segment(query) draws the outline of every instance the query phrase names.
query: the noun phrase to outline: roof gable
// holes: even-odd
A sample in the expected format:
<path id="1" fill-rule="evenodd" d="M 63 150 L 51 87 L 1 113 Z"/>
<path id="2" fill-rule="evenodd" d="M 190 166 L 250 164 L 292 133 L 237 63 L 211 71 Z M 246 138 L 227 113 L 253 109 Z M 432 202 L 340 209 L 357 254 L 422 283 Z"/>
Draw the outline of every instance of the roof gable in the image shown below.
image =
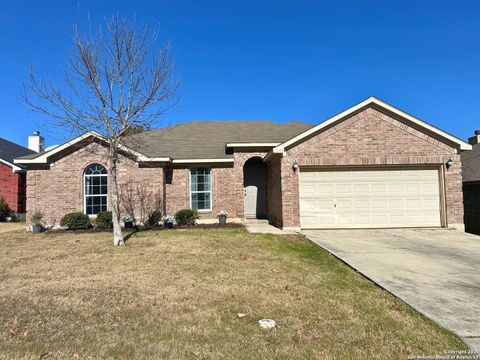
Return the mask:
<path id="1" fill-rule="evenodd" d="M 455 147 L 460 150 L 471 150 L 471 145 L 460 139 L 442 130 L 419 119 L 381 100 L 374 97 L 370 97 L 356 105 L 311 128 L 273 148 L 272 153 L 282 153 L 287 149 L 300 143 L 334 125 L 345 120 L 354 114 L 363 110 L 369 107 L 376 107 L 392 114 L 400 118 L 407 123 L 418 130 L 435 137 L 442 141 Z"/>

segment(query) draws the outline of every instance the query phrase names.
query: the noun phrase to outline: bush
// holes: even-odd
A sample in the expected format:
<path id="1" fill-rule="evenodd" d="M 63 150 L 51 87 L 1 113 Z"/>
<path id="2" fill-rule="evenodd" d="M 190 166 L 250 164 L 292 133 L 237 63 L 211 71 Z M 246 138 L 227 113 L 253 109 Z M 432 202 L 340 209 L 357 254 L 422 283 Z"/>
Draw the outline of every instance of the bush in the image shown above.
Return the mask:
<path id="1" fill-rule="evenodd" d="M 69 230 L 75 230 L 88 229 L 91 227 L 91 223 L 89 217 L 85 214 L 81 212 L 72 212 L 74 213 L 69 213 L 65 215 L 64 216 L 61 220 L 60 224 L 62 227 L 66 227 Z"/>
<path id="2" fill-rule="evenodd" d="M 108 211 L 103 211 L 105 212 L 100 212 L 97 214 L 97 218 L 95 220 L 95 224 L 98 228 L 103 229 L 109 229 L 113 228 L 112 213 Z"/>
<path id="3" fill-rule="evenodd" d="M 162 215 L 160 211 L 156 210 L 157 211 L 150 212 L 148 215 L 147 224 L 145 224 L 149 227 L 155 227 L 159 226 L 159 223 L 162 217 Z"/>
<path id="4" fill-rule="evenodd" d="M 4 222 L 8 220 L 6 219 L 10 217 L 14 214 L 13 213 L 8 204 L 4 198 L 0 197 L 0 222 Z"/>
<path id="5" fill-rule="evenodd" d="M 187 209 L 181 209 L 183 210 L 179 210 L 175 215 L 175 218 L 177 225 L 195 225 L 196 221 L 198 218 L 198 212 L 197 210 Z"/>
<path id="6" fill-rule="evenodd" d="M 43 213 L 40 211 L 36 211 L 32 213 L 30 217 L 30 223 L 34 226 L 42 226 L 43 224 Z"/>

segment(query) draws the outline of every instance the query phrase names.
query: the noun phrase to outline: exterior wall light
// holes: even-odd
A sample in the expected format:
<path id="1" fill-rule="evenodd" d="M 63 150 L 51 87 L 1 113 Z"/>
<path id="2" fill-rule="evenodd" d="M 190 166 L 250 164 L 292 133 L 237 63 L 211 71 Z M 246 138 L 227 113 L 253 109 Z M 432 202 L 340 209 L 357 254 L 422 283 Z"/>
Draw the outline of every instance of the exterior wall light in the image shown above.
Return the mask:
<path id="1" fill-rule="evenodd" d="M 298 162 L 296 161 L 298 160 L 295 160 L 292 166 L 294 172 L 298 170 L 299 166 Z"/>
<path id="2" fill-rule="evenodd" d="M 450 159 L 446 162 L 446 168 L 448 169 L 453 166 L 453 161 L 454 160 Z"/>

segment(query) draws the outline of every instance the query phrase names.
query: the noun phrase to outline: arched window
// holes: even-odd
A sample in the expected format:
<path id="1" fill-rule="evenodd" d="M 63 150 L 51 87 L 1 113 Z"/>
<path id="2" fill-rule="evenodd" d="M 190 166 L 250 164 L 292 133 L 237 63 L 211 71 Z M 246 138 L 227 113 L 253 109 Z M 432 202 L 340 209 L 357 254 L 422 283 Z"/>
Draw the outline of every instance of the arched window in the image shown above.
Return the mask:
<path id="1" fill-rule="evenodd" d="M 108 188 L 107 183 L 107 177 L 108 175 L 105 167 L 99 164 L 92 164 L 87 167 L 84 173 L 84 195 L 85 213 L 88 215 L 95 215 L 103 211 L 107 211 Z"/>

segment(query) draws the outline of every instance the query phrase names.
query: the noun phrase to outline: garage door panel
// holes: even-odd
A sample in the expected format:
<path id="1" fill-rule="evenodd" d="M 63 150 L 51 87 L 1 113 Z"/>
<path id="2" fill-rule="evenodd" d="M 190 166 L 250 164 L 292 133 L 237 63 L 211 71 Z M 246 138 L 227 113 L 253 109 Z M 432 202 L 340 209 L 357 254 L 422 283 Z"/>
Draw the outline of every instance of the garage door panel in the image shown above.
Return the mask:
<path id="1" fill-rule="evenodd" d="M 405 205 L 405 199 L 401 198 L 389 198 L 388 201 L 388 205 L 390 209 L 404 209 Z"/>
<path id="2" fill-rule="evenodd" d="M 352 228 L 379 227 L 440 226 L 440 192 L 438 170 L 434 169 L 404 169 L 400 170 L 363 170 L 341 171 L 300 171 L 300 200 L 301 222 L 302 228 L 334 228 L 347 227 Z"/>
<path id="3" fill-rule="evenodd" d="M 354 218 L 353 215 L 349 214 L 345 214 L 338 216 L 336 223 L 337 222 L 338 224 L 345 225 L 352 224 L 350 223 L 354 222 Z"/>
<path id="4" fill-rule="evenodd" d="M 365 198 L 363 199 L 355 199 L 351 202 L 353 202 L 353 207 L 351 207 L 355 210 L 362 210 L 368 209 L 371 207 L 371 203 L 370 199 L 365 199 Z M 341 210 L 340 208 L 339 210 Z M 357 214 L 357 211 L 356 212 Z"/>
<path id="5" fill-rule="evenodd" d="M 333 207 L 337 206 L 336 207 L 344 209 L 349 209 L 356 208 L 356 204 L 351 199 L 337 198 L 332 204 Z"/>

